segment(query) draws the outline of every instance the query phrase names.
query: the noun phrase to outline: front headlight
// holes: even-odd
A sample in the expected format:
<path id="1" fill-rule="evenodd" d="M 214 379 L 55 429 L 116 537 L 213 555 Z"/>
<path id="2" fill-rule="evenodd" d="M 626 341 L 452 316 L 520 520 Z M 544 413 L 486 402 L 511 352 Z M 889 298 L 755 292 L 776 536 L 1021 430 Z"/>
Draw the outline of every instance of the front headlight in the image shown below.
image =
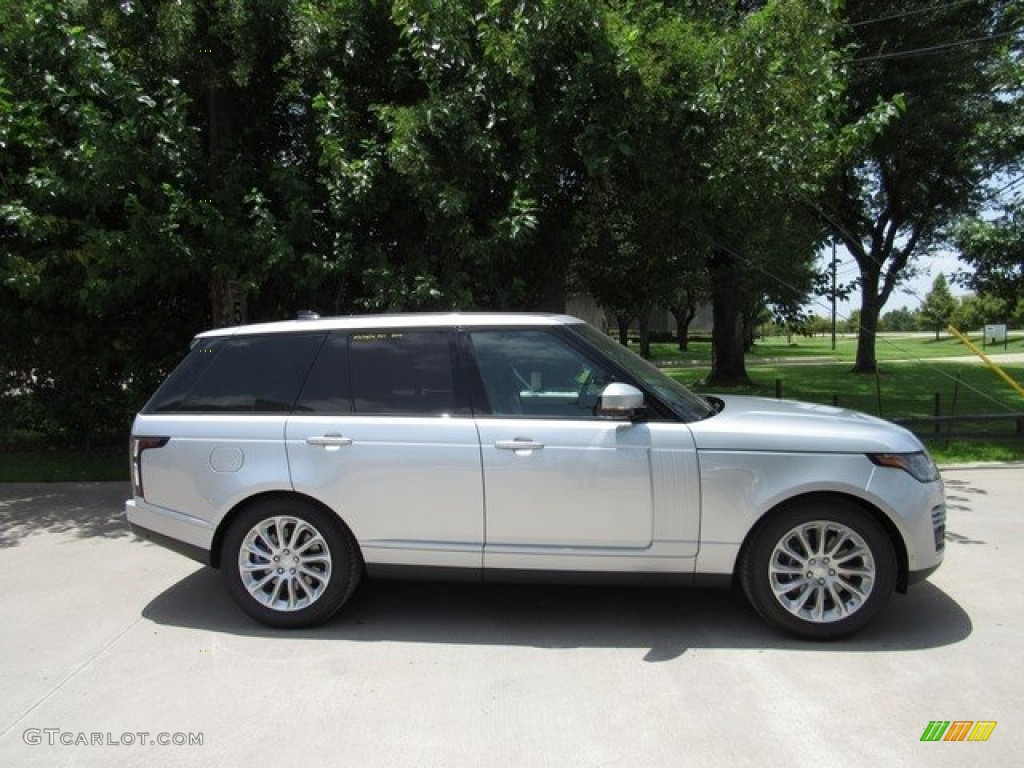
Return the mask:
<path id="1" fill-rule="evenodd" d="M 925 483 L 933 482 L 940 479 L 939 470 L 929 454 L 925 451 L 910 453 L 881 453 L 867 454 L 868 458 L 877 466 L 901 469 L 907 472 L 920 482 Z"/>

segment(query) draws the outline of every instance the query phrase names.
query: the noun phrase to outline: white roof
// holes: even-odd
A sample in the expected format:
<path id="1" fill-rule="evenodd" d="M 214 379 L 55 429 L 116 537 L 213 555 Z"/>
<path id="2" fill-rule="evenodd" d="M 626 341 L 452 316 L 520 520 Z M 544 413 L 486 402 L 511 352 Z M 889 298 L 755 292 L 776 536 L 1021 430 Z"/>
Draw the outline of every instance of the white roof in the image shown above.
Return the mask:
<path id="1" fill-rule="evenodd" d="M 499 326 L 548 326 L 583 323 L 579 319 L 565 315 L 534 313 L 418 313 L 362 315 L 295 320 L 236 326 L 210 330 L 199 334 L 196 338 L 305 331 L 356 330 L 382 330 L 398 328 L 492 327 Z"/>

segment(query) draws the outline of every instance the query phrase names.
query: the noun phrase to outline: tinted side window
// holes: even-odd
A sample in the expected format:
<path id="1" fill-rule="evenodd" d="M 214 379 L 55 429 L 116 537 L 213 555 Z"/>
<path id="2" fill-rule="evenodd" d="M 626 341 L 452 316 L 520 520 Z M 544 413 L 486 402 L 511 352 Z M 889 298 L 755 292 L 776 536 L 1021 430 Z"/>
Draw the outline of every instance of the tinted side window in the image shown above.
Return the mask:
<path id="1" fill-rule="evenodd" d="M 274 334 L 276 335 L 225 338 L 212 345 L 197 345 L 188 357 L 209 355 L 213 357 L 205 364 L 183 365 L 159 391 L 147 407 L 150 412 L 286 412 L 291 410 L 314 357 L 324 338 L 324 334 Z"/>
<path id="2" fill-rule="evenodd" d="M 223 338 L 214 338 L 198 342 L 157 390 L 143 409 L 143 413 L 164 412 L 172 412 L 179 409 L 190 389 L 216 357 L 224 340 Z"/>
<path id="3" fill-rule="evenodd" d="M 310 372 L 296 406 L 296 411 L 330 414 L 350 414 L 353 410 L 349 365 L 348 335 L 343 333 L 332 333 L 324 344 Z"/>
<path id="4" fill-rule="evenodd" d="M 451 351 L 448 331 L 405 331 L 374 333 L 353 333 L 349 338 L 349 362 L 354 412 L 361 415 L 440 415 L 455 413 Z"/>
<path id="5" fill-rule="evenodd" d="M 594 360 L 551 332 L 537 330 L 496 330 L 470 332 L 474 355 L 491 411 L 494 415 L 571 419 L 596 418 L 595 411 L 601 391 L 616 378 L 606 365 Z"/>

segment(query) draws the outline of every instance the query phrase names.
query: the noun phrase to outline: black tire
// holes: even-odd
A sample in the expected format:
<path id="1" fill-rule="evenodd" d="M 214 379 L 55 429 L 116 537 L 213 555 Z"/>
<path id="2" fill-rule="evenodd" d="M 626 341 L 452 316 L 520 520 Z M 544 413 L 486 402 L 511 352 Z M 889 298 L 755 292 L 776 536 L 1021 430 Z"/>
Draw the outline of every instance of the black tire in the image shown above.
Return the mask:
<path id="1" fill-rule="evenodd" d="M 852 503 L 837 499 L 822 499 L 803 502 L 778 512 L 758 528 L 741 555 L 738 571 L 739 579 L 749 601 L 760 616 L 773 627 L 804 639 L 831 640 L 849 636 L 867 626 L 887 605 L 895 585 L 898 567 L 893 545 L 886 531 L 869 513 Z"/>
<path id="2" fill-rule="evenodd" d="M 222 546 L 220 567 L 230 594 L 243 611 L 262 624 L 280 628 L 308 627 L 324 622 L 336 613 L 349 599 L 359 582 L 362 571 L 362 560 L 354 537 L 337 517 L 315 505 L 296 498 L 273 498 L 256 501 L 241 511 L 228 528 Z"/>

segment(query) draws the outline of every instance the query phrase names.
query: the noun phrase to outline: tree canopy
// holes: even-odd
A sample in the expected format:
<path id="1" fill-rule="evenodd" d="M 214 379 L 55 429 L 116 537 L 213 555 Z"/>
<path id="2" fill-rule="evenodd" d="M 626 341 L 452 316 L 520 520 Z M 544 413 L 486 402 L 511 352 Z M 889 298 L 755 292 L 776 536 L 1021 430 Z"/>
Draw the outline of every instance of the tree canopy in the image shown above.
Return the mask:
<path id="1" fill-rule="evenodd" d="M 7 0 L 0 7 L 0 317 L 14 332 L 0 350 L 0 438 L 18 428 L 86 442 L 120 438 L 137 406 L 200 329 L 242 321 L 282 319 L 305 307 L 332 313 L 433 309 L 563 310 L 568 291 L 587 290 L 615 319 L 644 321 L 653 306 L 670 307 L 684 328 L 697 300 L 711 300 L 714 317 L 714 382 L 746 381 L 743 352 L 763 311 L 793 322 L 816 283 L 815 252 L 830 234 L 840 236 L 860 262 L 866 329 L 915 254 L 945 235 L 951 217 L 974 206 L 979 177 L 1019 149 L 1021 132 L 1012 126 L 1014 69 L 1007 62 L 1008 25 L 1017 1 L 955 3 L 937 10 L 916 0 L 897 3 L 790 0 L 714 3 L 607 0 L 279 0 Z M 979 229 L 964 224 L 965 250 L 999 271 Z M 927 46 L 982 37 L 933 56 L 918 56 Z"/>
<path id="2" fill-rule="evenodd" d="M 989 294 L 1013 305 L 1024 293 L 1024 207 L 1019 203 L 1007 205 L 1001 215 L 991 218 L 971 218 L 963 220 L 956 229 L 955 236 L 961 259 L 970 269 L 960 275 L 959 280 L 962 284 L 980 293 Z"/>
<path id="3" fill-rule="evenodd" d="M 937 4 L 929 0 L 851 0 L 844 5 L 847 20 L 845 42 L 852 54 L 846 109 L 849 120 L 871 113 L 881 101 L 899 105 L 899 111 L 863 150 L 852 152 L 847 162 L 838 165 L 821 208 L 835 236 L 849 249 L 859 268 L 862 301 L 856 372 L 875 371 L 875 334 L 881 309 L 917 258 L 948 239 L 952 223 L 984 203 L 984 181 L 1006 162 L 1016 121 L 1015 94 L 1007 89 L 1006 67 L 1021 33 L 1018 2 L 999 0 Z"/>
<path id="4" fill-rule="evenodd" d="M 948 327 L 953 321 L 954 315 L 958 307 L 958 303 L 949 288 L 948 283 L 944 275 L 940 273 L 934 278 L 931 290 L 926 296 L 921 308 L 922 319 L 935 333 L 936 342 L 940 337 L 940 333 Z"/>

